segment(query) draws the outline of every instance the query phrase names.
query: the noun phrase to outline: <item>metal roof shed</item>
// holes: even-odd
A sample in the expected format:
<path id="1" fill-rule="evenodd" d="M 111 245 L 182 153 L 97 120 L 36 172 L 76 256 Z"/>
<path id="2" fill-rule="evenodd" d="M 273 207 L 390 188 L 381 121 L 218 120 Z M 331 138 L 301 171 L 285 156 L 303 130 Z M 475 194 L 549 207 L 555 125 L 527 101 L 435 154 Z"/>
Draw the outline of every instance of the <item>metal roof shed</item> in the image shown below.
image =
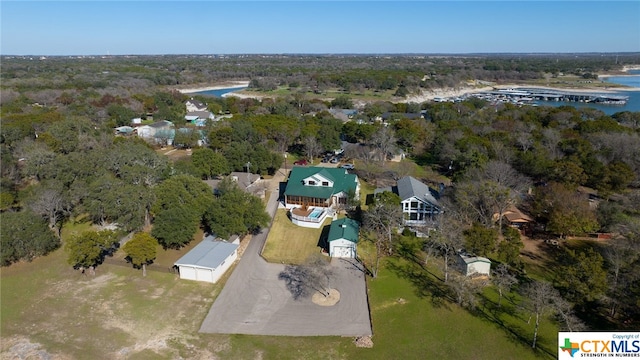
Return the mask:
<path id="1" fill-rule="evenodd" d="M 238 244 L 215 240 L 213 236 L 209 236 L 173 264 L 179 268 L 180 278 L 184 279 L 216 283 L 220 278 L 229 268 L 237 258 L 237 252 Z"/>

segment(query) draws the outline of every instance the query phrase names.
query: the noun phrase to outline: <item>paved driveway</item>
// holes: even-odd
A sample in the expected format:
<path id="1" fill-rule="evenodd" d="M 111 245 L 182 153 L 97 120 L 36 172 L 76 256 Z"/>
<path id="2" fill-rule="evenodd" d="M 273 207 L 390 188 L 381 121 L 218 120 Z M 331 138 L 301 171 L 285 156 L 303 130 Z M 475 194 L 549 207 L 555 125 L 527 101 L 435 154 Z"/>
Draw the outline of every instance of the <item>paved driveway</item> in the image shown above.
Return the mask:
<path id="1" fill-rule="evenodd" d="M 341 293 L 340 301 L 336 305 L 325 307 L 314 304 L 311 299 L 293 300 L 283 281 L 278 279 L 278 274 L 284 269 L 284 265 L 267 263 L 259 254 L 265 241 L 269 229 L 265 229 L 259 234 L 254 236 L 238 264 L 201 325 L 200 332 L 209 333 L 299 336 L 317 336 L 324 335 L 355 336 L 372 335 L 364 274 L 356 262 L 334 258 L 332 264 L 335 276 L 332 286 Z M 272 218 L 277 208 L 277 191 L 273 191 L 267 207 Z"/>

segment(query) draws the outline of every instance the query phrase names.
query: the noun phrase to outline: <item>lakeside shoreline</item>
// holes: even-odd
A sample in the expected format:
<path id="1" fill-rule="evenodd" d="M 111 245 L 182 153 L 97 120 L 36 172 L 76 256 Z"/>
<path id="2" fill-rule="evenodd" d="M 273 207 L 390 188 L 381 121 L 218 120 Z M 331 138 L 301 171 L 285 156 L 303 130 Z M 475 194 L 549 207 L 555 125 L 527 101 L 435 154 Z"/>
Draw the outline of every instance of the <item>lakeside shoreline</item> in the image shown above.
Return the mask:
<path id="1" fill-rule="evenodd" d="M 229 88 L 244 87 L 248 87 L 250 81 L 227 81 L 229 82 L 224 82 L 216 85 L 200 86 L 191 85 L 191 87 L 183 88 L 173 88 L 181 93 L 186 94 L 196 93 L 205 91 L 218 90 Z"/>
<path id="2" fill-rule="evenodd" d="M 544 86 L 521 84 L 505 84 L 501 85 L 478 87 L 444 88 L 438 89 L 422 90 L 420 94 L 414 94 L 396 101 L 404 103 L 414 102 L 419 103 L 433 100 L 436 98 L 443 98 L 458 97 L 474 93 L 494 90 L 498 89 L 517 88 L 535 88 L 549 90 L 567 91 L 581 93 L 600 93 L 613 94 L 621 92 L 633 92 L 640 91 L 639 87 L 590 87 L 576 88 L 564 87 Z M 248 87 L 250 81 L 228 81 L 216 85 L 204 86 L 193 86 L 176 90 L 184 94 L 191 94 L 206 91 L 238 87 Z M 266 94 L 247 93 L 243 90 L 224 94 L 221 97 L 233 96 L 242 99 L 251 98 L 261 100 L 267 98 L 272 98 L 277 97 Z M 598 78 L 605 81 L 608 77 L 638 76 L 627 73 L 632 70 L 640 70 L 640 65 L 633 66 L 624 66 L 622 70 L 623 74 L 599 74 Z"/>

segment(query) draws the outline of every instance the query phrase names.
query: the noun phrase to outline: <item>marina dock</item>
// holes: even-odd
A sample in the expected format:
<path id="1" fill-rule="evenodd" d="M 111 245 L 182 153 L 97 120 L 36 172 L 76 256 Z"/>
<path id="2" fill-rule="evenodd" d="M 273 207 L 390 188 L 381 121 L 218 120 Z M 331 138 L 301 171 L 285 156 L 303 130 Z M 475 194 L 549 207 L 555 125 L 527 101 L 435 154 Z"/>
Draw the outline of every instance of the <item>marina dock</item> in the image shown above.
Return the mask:
<path id="1" fill-rule="evenodd" d="M 587 92 L 575 92 L 563 90 L 554 90 L 538 88 L 515 88 L 511 89 L 503 89 L 485 92 L 483 93 L 499 98 L 501 97 L 520 102 L 527 102 L 536 100 L 547 101 L 553 101 L 576 102 L 621 105 L 626 105 L 629 98 L 628 96 L 607 93 Z"/>

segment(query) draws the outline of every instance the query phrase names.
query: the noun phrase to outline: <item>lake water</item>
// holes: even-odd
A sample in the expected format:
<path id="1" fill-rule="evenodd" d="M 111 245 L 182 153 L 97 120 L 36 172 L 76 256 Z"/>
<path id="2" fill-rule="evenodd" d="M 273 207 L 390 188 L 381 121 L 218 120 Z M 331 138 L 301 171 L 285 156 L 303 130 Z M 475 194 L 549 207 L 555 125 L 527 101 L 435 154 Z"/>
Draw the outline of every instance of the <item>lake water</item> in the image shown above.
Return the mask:
<path id="1" fill-rule="evenodd" d="M 229 88 L 224 88 L 220 89 L 203 91 L 194 93 L 195 94 L 202 95 L 206 95 L 218 97 L 222 97 L 225 94 L 229 93 L 246 89 L 248 87 L 233 87 Z"/>
<path id="2" fill-rule="evenodd" d="M 611 105 L 595 104 L 572 102 L 560 102 L 540 101 L 534 102 L 537 104 L 543 106 L 573 106 L 577 108 L 584 108 L 588 107 L 597 109 L 602 111 L 608 115 L 623 111 L 640 112 L 640 91 L 617 91 L 616 94 L 630 97 L 625 105 Z M 613 83 L 624 85 L 637 88 L 640 88 L 640 70 L 632 70 L 628 72 L 629 76 L 618 76 L 608 77 L 606 81 Z"/>
<path id="3" fill-rule="evenodd" d="M 612 105 L 594 104 L 574 102 L 564 102 L 536 101 L 535 103 L 541 106 L 573 106 L 577 108 L 588 107 L 599 109 L 608 115 L 624 111 L 640 112 L 640 91 L 616 91 L 617 94 L 630 97 L 625 105 Z M 606 78 L 609 82 L 637 88 L 640 88 L 640 70 L 632 70 L 627 73 L 631 76 L 615 76 Z M 233 87 L 198 92 L 194 94 L 222 97 L 225 94 L 246 89 L 248 87 Z"/>

